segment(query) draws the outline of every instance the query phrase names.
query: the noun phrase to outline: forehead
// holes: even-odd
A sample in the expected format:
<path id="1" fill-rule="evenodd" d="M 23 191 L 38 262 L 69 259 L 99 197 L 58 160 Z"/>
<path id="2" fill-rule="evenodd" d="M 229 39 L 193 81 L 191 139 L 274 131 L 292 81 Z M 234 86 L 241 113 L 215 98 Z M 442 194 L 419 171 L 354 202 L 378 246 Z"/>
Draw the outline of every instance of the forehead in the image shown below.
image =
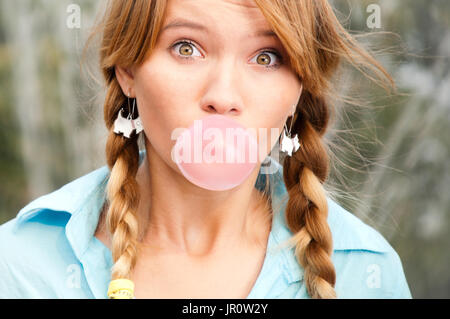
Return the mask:
<path id="1" fill-rule="evenodd" d="M 269 24 L 258 7 L 253 0 L 168 0 L 168 4 L 163 29 L 171 24 L 180 25 L 180 21 L 191 21 L 195 24 L 204 26 L 204 28 L 196 27 L 201 30 L 210 32 L 215 30 L 221 31 L 237 32 L 235 31 L 247 32 L 271 29 Z"/>

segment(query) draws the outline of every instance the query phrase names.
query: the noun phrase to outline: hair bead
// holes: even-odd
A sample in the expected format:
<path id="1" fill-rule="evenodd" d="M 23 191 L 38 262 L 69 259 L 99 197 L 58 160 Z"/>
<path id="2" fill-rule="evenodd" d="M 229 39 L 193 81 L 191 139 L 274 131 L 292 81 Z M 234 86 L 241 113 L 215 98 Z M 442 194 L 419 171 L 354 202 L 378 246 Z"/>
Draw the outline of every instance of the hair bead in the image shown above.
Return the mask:
<path id="1" fill-rule="evenodd" d="M 134 299 L 134 282 L 128 279 L 115 279 L 110 282 L 107 294 L 109 299 Z"/>

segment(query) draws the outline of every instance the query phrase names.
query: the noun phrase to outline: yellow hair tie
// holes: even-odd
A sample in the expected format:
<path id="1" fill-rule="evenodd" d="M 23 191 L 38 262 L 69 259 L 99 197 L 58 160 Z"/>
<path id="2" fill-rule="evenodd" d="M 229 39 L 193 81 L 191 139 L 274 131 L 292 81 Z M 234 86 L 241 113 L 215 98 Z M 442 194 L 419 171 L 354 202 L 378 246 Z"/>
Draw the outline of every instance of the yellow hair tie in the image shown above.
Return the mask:
<path id="1" fill-rule="evenodd" d="M 110 282 L 107 294 L 110 299 L 133 299 L 134 297 L 134 282 L 128 279 L 115 279 Z"/>

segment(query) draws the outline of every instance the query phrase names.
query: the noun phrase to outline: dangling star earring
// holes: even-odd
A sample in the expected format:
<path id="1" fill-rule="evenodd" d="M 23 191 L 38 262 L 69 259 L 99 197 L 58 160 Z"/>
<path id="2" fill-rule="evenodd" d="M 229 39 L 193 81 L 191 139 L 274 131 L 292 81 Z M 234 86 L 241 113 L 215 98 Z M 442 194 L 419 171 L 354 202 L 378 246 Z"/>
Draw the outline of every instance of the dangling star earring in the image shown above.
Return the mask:
<path id="1" fill-rule="evenodd" d="M 130 138 L 131 133 L 136 129 L 136 135 L 140 133 L 143 129 L 143 127 L 139 116 L 135 119 L 133 119 L 136 99 L 133 100 L 133 105 L 132 110 L 130 113 L 129 93 L 128 96 L 128 114 L 127 118 L 122 117 L 122 112 L 124 109 L 124 107 L 121 108 L 116 119 L 114 123 L 114 132 L 117 134 L 123 133 L 123 137 Z"/>
<path id="2" fill-rule="evenodd" d="M 285 123 L 282 135 L 282 137 L 280 145 L 280 151 L 285 152 L 287 152 L 289 156 L 293 156 L 292 155 L 293 150 L 294 152 L 298 150 L 300 146 L 299 140 L 297 135 L 296 133 L 294 137 L 291 137 L 291 132 L 296 105 L 293 105 L 293 110 L 291 115 L 291 123 L 288 131 L 287 128 L 286 123 Z"/>

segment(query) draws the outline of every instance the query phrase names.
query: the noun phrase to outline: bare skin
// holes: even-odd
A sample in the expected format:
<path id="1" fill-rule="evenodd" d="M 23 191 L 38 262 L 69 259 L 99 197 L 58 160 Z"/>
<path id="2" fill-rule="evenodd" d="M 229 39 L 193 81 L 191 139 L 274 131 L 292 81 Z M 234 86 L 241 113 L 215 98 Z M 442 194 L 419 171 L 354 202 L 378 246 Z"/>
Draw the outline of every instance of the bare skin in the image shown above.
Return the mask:
<path id="1" fill-rule="evenodd" d="M 190 126 L 194 120 L 208 114 L 220 114 L 232 117 L 246 127 L 257 128 L 277 128 L 281 131 L 293 105 L 298 102 L 302 87 L 293 71 L 283 61 L 288 58 L 278 38 L 253 36 L 257 31 L 271 29 L 258 7 L 251 0 L 170 0 L 163 27 L 180 18 L 203 25 L 208 31 L 184 27 L 169 28 L 160 34 L 154 51 L 142 65 L 128 69 L 116 66 L 116 75 L 124 93 L 136 98 L 139 114 L 144 127 L 147 156 L 139 168 L 137 176 L 141 197 L 137 214 L 142 234 L 142 245 L 131 279 L 135 282 L 135 298 L 244 298 L 248 296 L 262 268 L 271 226 L 271 208 L 264 202 L 261 194 L 254 187 L 258 174 L 260 163 L 244 183 L 228 191 L 210 191 L 199 187 L 186 180 L 172 160 L 170 151 L 176 141 L 171 140 L 171 133 L 176 128 Z M 110 238 L 104 226 L 103 212 L 95 236 L 110 248 Z M 269 48 L 277 50 L 284 59 L 276 57 Z M 279 66 L 270 69 L 260 61 L 268 61 L 271 66 Z M 193 43 L 172 45 L 186 39 Z M 266 145 L 268 154 L 274 145 Z M 190 57 L 183 56 L 187 51 Z"/>

